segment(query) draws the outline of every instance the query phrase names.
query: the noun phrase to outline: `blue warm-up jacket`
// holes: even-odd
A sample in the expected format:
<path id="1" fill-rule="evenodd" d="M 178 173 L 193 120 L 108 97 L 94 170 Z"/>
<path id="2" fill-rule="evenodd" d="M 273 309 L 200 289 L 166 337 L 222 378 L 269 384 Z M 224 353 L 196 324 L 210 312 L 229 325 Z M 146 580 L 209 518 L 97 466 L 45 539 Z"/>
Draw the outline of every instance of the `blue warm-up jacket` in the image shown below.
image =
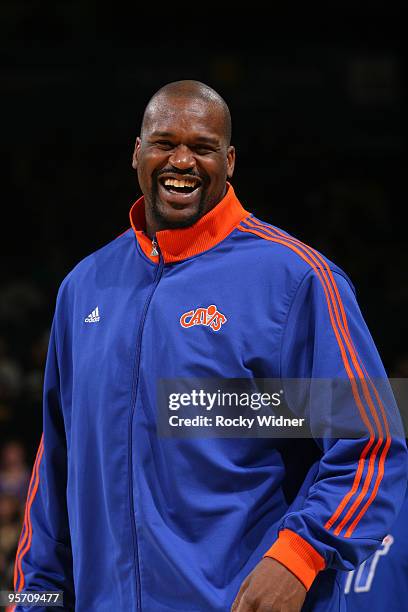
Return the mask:
<path id="1" fill-rule="evenodd" d="M 265 554 L 280 561 L 301 580 L 310 594 L 331 571 L 354 569 L 380 546 L 399 510 L 406 488 L 407 460 L 405 441 L 395 403 L 379 394 L 375 381 L 387 379 L 381 361 L 358 307 L 352 284 L 343 272 L 315 250 L 245 211 L 230 186 L 219 204 L 189 228 L 158 231 L 155 246 L 145 233 L 143 197 L 131 208 L 129 230 L 79 263 L 63 281 L 58 295 L 47 360 L 44 388 L 43 433 L 35 460 L 15 566 L 15 590 L 64 590 L 65 609 L 80 612 L 170 612 L 228 612 L 242 582 Z M 327 438 L 320 440 L 321 460 L 303 499 L 289 509 L 283 490 L 286 468 L 281 450 L 285 444 L 290 463 L 301 466 L 304 460 L 297 452 L 296 439 L 250 438 L 168 438 L 157 435 L 157 380 L 182 377 L 208 378 L 341 379 L 348 381 L 352 403 L 344 406 L 344 415 L 354 414 L 365 433 L 357 438 Z M 311 420 L 326 407 L 302 403 L 291 408 Z M 340 586 L 334 600 L 339 606 Z"/>

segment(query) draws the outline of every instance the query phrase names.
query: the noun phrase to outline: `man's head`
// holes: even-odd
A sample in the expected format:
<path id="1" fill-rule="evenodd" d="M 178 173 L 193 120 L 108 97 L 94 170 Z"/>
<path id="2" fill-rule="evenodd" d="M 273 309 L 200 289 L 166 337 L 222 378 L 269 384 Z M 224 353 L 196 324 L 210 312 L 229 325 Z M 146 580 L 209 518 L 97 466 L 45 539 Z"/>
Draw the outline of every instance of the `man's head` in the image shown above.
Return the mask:
<path id="1" fill-rule="evenodd" d="M 219 94 L 206 85 L 197 81 L 185 80 L 171 83 L 163 87 L 151 98 L 144 112 L 140 136 L 136 141 L 132 165 L 137 170 L 140 187 L 145 197 L 145 205 L 147 228 L 152 232 L 163 229 L 190 226 L 217 204 L 225 195 L 227 178 L 231 178 L 234 170 L 235 150 L 230 144 L 231 132 L 231 120 L 228 107 Z"/>

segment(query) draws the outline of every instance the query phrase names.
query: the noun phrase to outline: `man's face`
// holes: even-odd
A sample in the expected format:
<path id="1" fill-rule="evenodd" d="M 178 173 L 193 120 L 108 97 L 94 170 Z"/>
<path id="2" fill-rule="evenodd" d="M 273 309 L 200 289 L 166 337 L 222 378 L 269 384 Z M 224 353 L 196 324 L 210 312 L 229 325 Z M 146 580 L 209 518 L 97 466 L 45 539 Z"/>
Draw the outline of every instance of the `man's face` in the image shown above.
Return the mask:
<path id="1" fill-rule="evenodd" d="M 137 169 L 139 184 L 145 198 L 146 223 L 156 230 L 190 226 L 212 208 L 223 198 L 226 188 L 226 180 L 232 176 L 234 167 L 235 153 L 234 148 L 228 145 L 225 139 L 225 122 L 222 108 L 201 99 L 183 98 L 171 96 L 163 96 L 153 104 L 145 120 L 141 138 L 137 138 L 133 159 L 133 167 Z"/>

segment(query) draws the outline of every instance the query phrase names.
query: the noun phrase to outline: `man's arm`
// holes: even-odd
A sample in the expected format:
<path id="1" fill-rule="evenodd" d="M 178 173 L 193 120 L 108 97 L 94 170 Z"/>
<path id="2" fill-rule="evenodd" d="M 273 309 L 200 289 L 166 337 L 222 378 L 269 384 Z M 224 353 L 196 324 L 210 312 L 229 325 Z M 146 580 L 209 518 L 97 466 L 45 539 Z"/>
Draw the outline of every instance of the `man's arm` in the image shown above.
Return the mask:
<path id="1" fill-rule="evenodd" d="M 302 599 L 319 572 L 326 568 L 353 570 L 378 547 L 395 519 L 403 500 L 407 477 L 407 453 L 402 427 L 380 358 L 359 309 L 351 286 L 342 275 L 329 271 L 324 274 L 310 273 L 303 280 L 292 303 L 282 341 L 281 378 L 343 380 L 340 408 L 334 392 L 332 399 L 334 427 L 339 429 L 351 422 L 361 433 L 359 438 L 327 438 L 322 440 L 323 454 L 317 474 L 300 509 L 288 512 L 281 521 L 278 538 L 252 573 L 234 604 L 238 612 L 262 609 L 263 601 L 274 601 L 266 610 L 283 609 L 299 611 Z M 325 406 L 319 405 L 320 394 L 308 402 L 303 402 L 312 430 L 325 415 Z M 274 565 L 266 565 L 269 557 L 284 567 L 285 589 L 294 592 L 290 603 L 283 604 L 282 594 L 277 602 L 272 593 L 283 579 Z M 260 601 L 255 587 L 260 574 L 270 587 Z M 258 602 L 259 608 L 239 603 L 239 598 Z M 344 388 L 349 385 L 349 393 L 345 397 Z"/>
<path id="2" fill-rule="evenodd" d="M 64 422 L 61 409 L 60 378 L 58 365 L 57 336 L 55 319 L 51 331 L 45 374 L 43 398 L 43 431 L 33 469 L 27 497 L 23 525 L 16 556 L 14 576 L 14 587 L 16 591 L 48 591 L 63 590 L 64 608 L 36 607 L 35 610 L 74 610 L 74 595 L 72 571 L 72 558 L 66 499 L 67 471 L 67 449 Z M 16 612 L 24 612 L 32 608 L 17 605 Z"/>

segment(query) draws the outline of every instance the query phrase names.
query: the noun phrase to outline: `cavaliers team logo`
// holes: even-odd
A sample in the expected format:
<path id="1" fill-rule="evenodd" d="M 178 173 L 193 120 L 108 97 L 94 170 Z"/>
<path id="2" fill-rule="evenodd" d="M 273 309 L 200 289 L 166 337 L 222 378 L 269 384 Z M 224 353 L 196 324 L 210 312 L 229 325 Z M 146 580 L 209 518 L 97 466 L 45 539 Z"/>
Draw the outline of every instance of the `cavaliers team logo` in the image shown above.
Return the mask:
<path id="1" fill-rule="evenodd" d="M 210 327 L 214 331 L 219 331 L 222 325 L 227 321 L 227 317 L 219 311 L 215 305 L 211 305 L 206 308 L 201 307 L 194 310 L 191 310 L 183 314 L 180 318 L 180 323 L 182 327 L 187 328 L 197 325 L 202 325 Z"/>

